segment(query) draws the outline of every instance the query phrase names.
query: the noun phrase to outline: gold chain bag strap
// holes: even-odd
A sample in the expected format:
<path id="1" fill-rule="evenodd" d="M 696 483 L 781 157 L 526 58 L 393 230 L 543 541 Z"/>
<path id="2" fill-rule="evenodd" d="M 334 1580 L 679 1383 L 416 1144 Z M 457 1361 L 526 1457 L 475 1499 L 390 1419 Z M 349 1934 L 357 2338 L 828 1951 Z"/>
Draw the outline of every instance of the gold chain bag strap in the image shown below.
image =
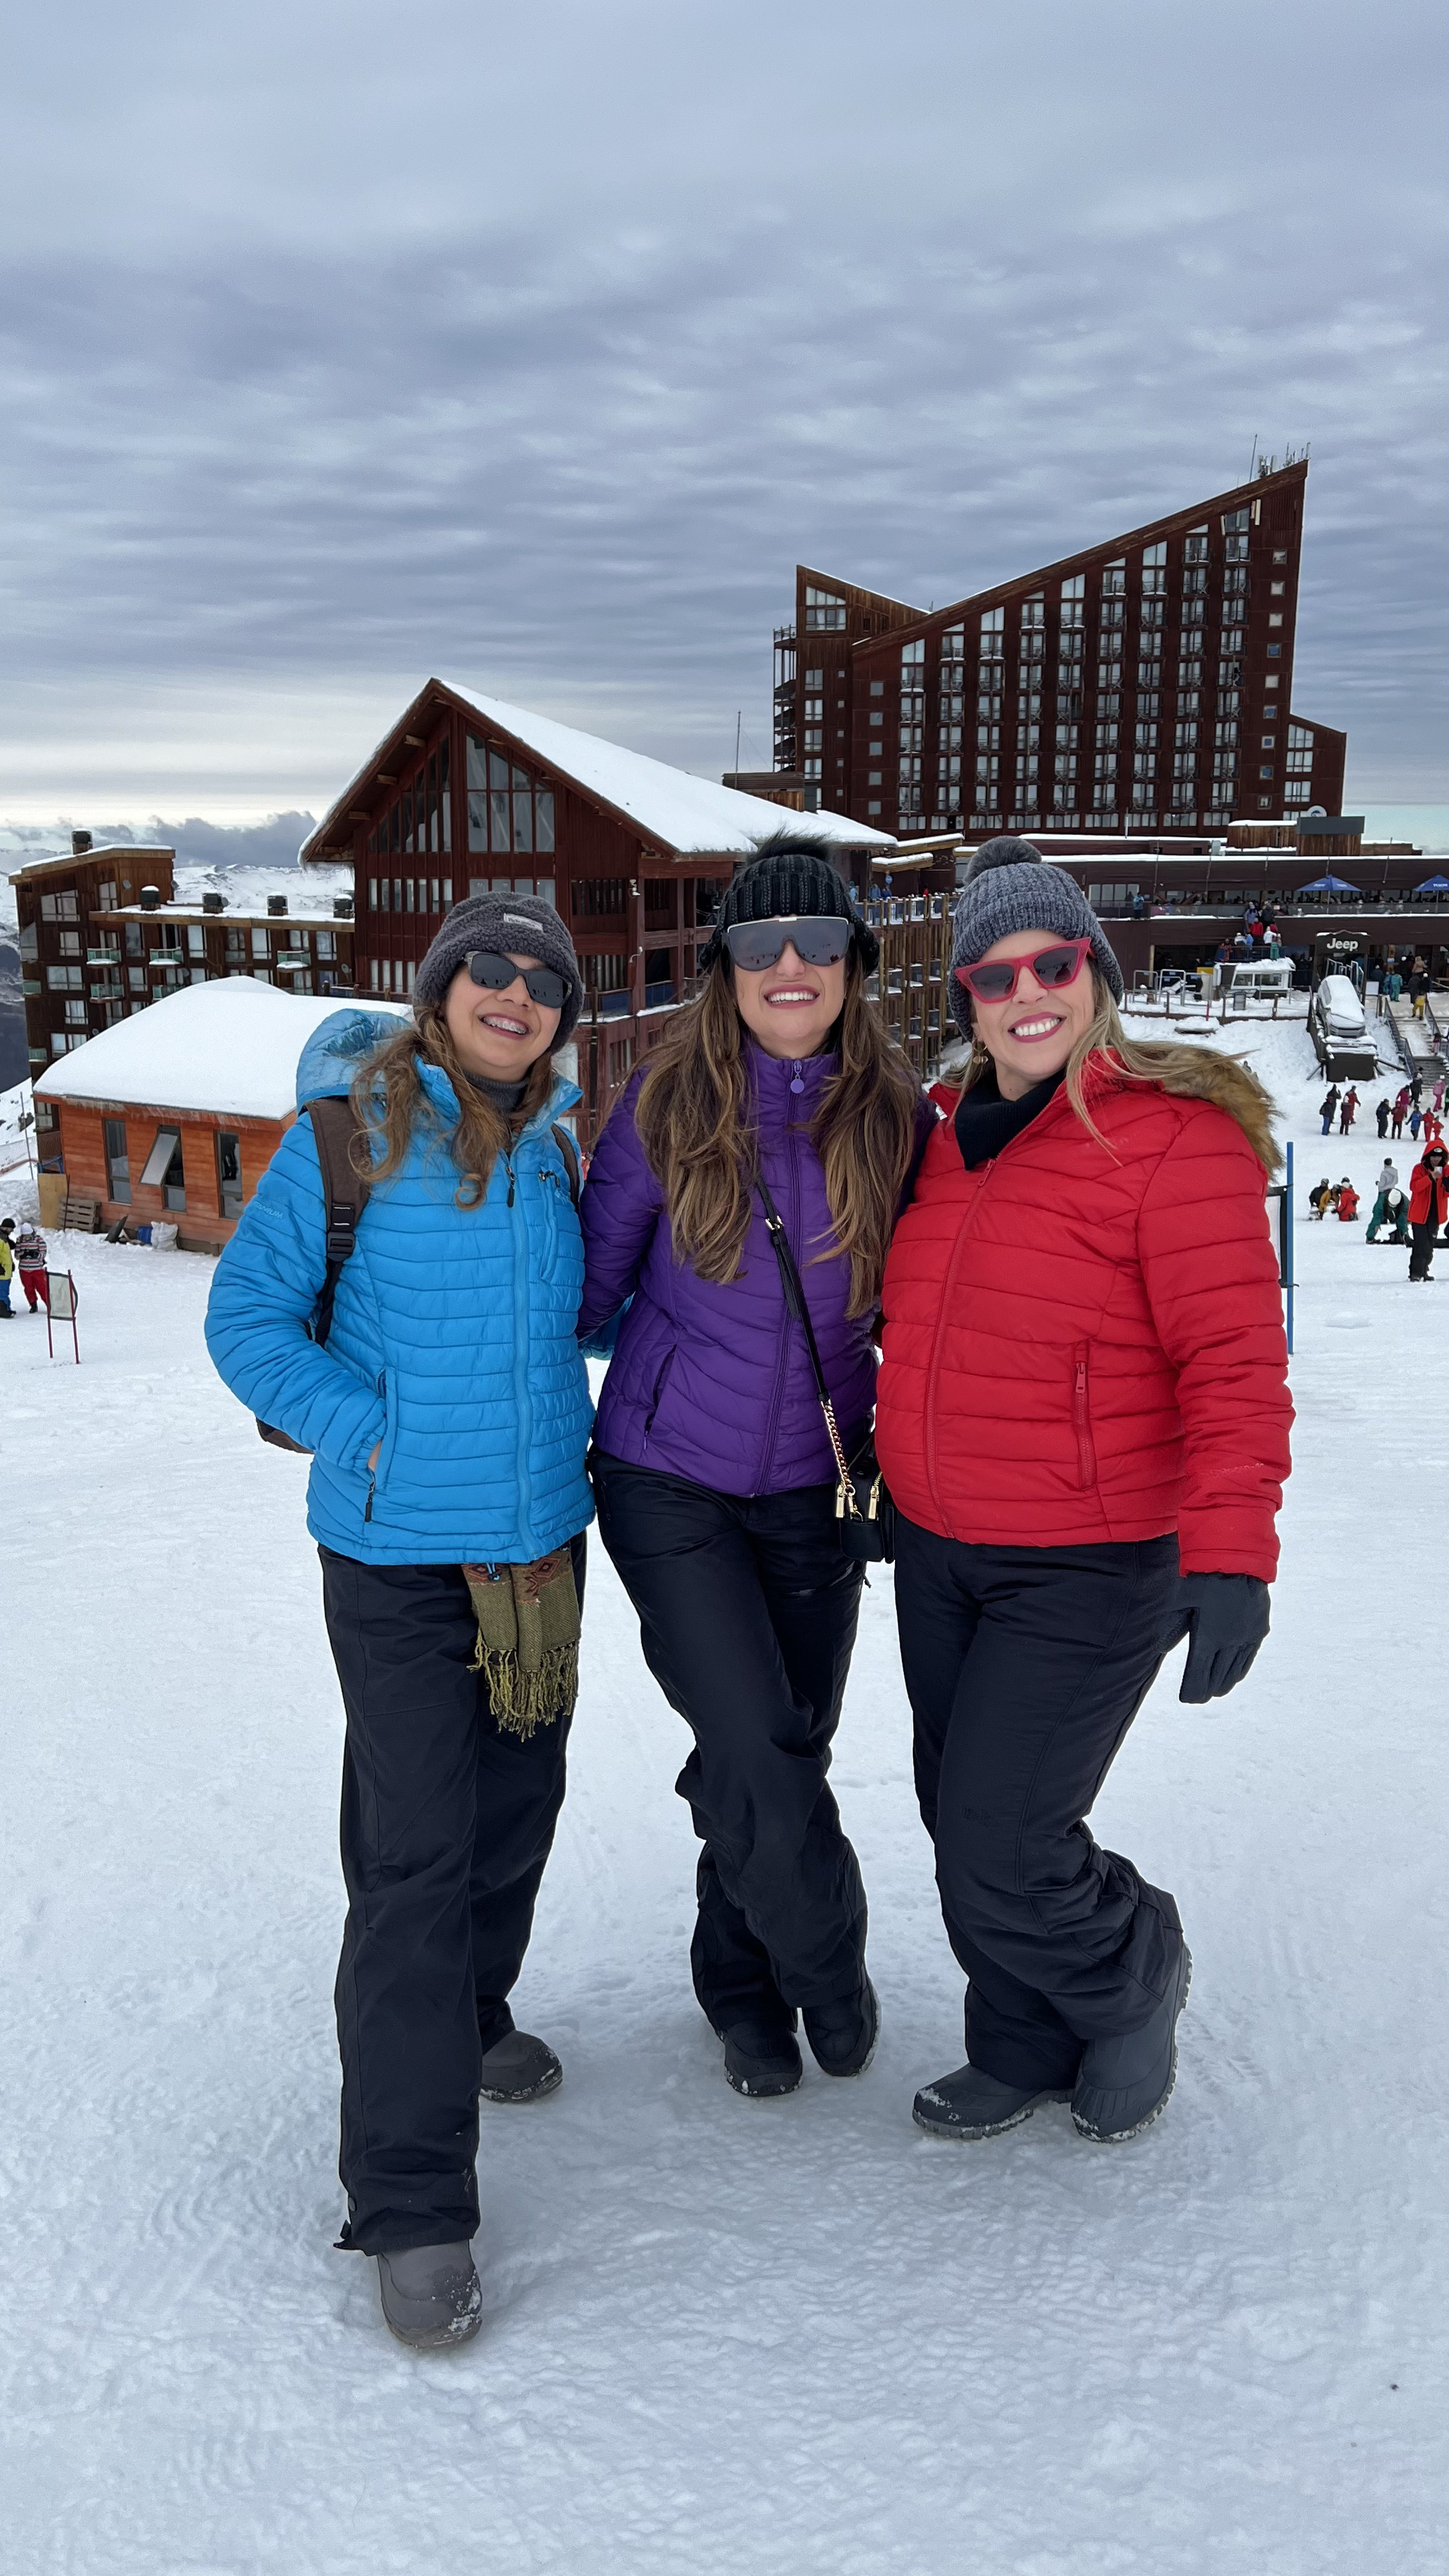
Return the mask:
<path id="1" fill-rule="evenodd" d="M 868 1437 L 853 1462 L 846 1459 L 804 1291 L 784 1227 L 762 1175 L 756 1174 L 756 1185 L 777 1262 L 788 1313 L 801 1324 L 806 1339 L 819 1402 L 837 1469 L 836 1516 L 843 1553 L 861 1563 L 894 1561 L 894 1510 L 875 1456 L 873 1441 Z"/>

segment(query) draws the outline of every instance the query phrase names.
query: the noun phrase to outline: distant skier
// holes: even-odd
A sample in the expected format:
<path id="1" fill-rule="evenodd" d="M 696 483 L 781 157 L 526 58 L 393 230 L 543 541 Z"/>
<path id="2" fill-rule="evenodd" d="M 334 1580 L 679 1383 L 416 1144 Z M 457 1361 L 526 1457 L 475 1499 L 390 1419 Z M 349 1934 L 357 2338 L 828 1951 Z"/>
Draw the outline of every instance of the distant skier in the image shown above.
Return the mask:
<path id="1" fill-rule="evenodd" d="M 1331 1086 L 1321 1105 L 1322 1134 L 1326 1136 L 1331 1132 L 1334 1117 L 1337 1112 L 1341 1096 L 1337 1084 Z"/>
<path id="2" fill-rule="evenodd" d="M 1417 1144 L 1423 1115 L 1416 1101 L 1410 1112 L 1407 1122 L 1412 1140 Z"/>
<path id="3" fill-rule="evenodd" d="M 1346 1135 L 1352 1128 L 1360 1096 L 1357 1087 L 1351 1085 L 1343 1099 L 1340 1111 L 1339 1132 Z"/>
<path id="4" fill-rule="evenodd" d="M 1410 1106 L 1410 1091 L 1406 1084 L 1400 1089 L 1393 1101 L 1391 1126 L 1393 1139 L 1398 1140 L 1401 1136 L 1405 1116 Z"/>
<path id="5" fill-rule="evenodd" d="M 1375 1113 L 1378 1135 L 1381 1140 L 1386 1137 L 1391 1113 L 1391 1105 L 1386 1095 L 1377 1105 Z"/>
<path id="6" fill-rule="evenodd" d="M 1408 1275 L 1411 1282 L 1430 1282 L 1432 1259 L 1438 1230 L 1449 1218 L 1449 1182 L 1446 1178 L 1446 1165 L 1449 1159 L 1443 1144 L 1431 1147 L 1412 1171 L 1410 1183 L 1409 1215 L 1413 1241 Z"/>
<path id="7" fill-rule="evenodd" d="M 1432 1108 L 1426 1108 L 1423 1112 L 1423 1136 L 1426 1147 L 1442 1142 L 1443 1128 L 1441 1119 Z"/>
<path id="8" fill-rule="evenodd" d="M 49 1294 L 46 1268 L 48 1249 L 45 1239 L 28 1220 L 16 1233 L 13 1246 L 16 1265 L 30 1312 L 37 1312 L 42 1302 L 48 1309 Z"/>
<path id="9" fill-rule="evenodd" d="M 1390 1193 L 1399 1193 L 1399 1176 L 1393 1161 L 1386 1158 L 1377 1179 L 1374 1206 L 1367 1230 L 1367 1240 L 1372 1243 L 1381 1224 L 1388 1222 L 1390 1211 L 1389 1203 Z"/>

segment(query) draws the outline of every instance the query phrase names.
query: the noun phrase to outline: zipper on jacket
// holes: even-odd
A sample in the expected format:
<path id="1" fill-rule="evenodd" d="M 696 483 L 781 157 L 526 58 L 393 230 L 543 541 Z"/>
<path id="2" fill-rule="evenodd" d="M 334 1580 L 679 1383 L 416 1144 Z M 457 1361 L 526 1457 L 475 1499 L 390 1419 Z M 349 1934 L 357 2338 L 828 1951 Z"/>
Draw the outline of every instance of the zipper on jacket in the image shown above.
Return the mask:
<path id="1" fill-rule="evenodd" d="M 1077 1444 L 1079 1484 L 1084 1491 L 1096 1485 L 1097 1464 L 1091 1429 L 1088 1371 L 1089 1345 L 1085 1343 L 1078 1346 L 1074 1363 L 1073 1412 Z"/>
<path id="2" fill-rule="evenodd" d="M 517 1465 L 520 1544 L 527 1556 L 531 1549 L 531 1476 L 529 1462 L 532 1427 L 532 1410 L 528 1384 L 529 1326 L 528 1230 L 526 1199 L 520 1196 L 515 1204 L 513 1163 L 505 1158 L 509 1179 L 507 1206 L 512 1211 L 514 1252 L 513 1277 L 514 1328 L 515 1333 L 514 1394 L 518 1432 Z"/>

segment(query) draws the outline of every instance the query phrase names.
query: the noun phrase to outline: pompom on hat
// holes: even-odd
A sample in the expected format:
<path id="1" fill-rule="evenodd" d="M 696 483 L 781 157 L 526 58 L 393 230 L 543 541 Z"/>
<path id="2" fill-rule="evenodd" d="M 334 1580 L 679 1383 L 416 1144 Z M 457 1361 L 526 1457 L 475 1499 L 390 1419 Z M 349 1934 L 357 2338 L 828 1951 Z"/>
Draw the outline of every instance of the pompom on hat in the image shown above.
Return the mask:
<path id="1" fill-rule="evenodd" d="M 1041 930 L 1065 939 L 1089 938 L 1094 962 L 1113 997 L 1120 1005 L 1126 992 L 1120 966 L 1101 925 L 1079 887 L 1065 870 L 1046 862 L 1032 844 L 1008 835 L 985 842 L 973 855 L 953 915 L 954 931 L 949 996 L 953 1016 L 964 1035 L 971 1035 L 970 994 L 957 978 L 956 968 L 977 965 L 997 941 L 1018 931 Z"/>

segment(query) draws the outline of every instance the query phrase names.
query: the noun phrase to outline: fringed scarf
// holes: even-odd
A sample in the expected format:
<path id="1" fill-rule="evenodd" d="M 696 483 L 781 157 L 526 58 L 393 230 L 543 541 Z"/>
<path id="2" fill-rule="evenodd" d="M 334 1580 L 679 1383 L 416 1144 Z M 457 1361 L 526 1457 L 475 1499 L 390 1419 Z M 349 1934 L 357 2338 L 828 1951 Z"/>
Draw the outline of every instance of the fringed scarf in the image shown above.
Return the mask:
<path id="1" fill-rule="evenodd" d="M 477 1645 L 471 1668 L 483 1673 L 493 1715 L 501 1729 L 527 1740 L 536 1729 L 572 1711 L 577 1692 L 580 1613 L 570 1549 L 567 1544 L 528 1564 L 474 1564 L 462 1566 L 478 1621 Z"/>

